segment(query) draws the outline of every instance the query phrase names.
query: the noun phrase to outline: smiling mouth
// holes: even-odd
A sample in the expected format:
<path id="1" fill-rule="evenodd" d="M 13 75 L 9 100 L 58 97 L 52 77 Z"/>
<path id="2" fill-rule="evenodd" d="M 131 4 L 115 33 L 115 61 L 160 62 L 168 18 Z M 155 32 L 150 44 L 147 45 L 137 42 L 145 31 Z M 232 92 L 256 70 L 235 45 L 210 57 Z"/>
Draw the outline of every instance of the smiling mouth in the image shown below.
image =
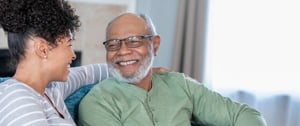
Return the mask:
<path id="1" fill-rule="evenodd" d="M 72 63 L 73 62 L 69 62 L 67 66 L 67 68 L 70 68 Z"/>
<path id="2" fill-rule="evenodd" d="M 118 64 L 122 66 L 125 66 L 133 64 L 137 62 L 139 60 L 131 60 L 127 61 L 120 61 L 115 63 Z"/>

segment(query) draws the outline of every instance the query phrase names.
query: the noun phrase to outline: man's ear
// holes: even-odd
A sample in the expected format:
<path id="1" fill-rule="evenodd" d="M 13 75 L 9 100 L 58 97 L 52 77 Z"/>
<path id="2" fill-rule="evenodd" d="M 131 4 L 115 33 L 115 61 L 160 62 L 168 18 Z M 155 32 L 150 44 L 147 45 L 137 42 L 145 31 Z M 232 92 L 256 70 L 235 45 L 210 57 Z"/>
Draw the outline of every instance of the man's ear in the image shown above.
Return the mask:
<path id="1" fill-rule="evenodd" d="M 156 56 L 157 56 L 158 51 L 160 44 L 160 37 L 161 36 L 157 35 L 155 37 L 154 35 L 153 44 L 153 49 L 154 53 L 153 51 L 155 57 Z"/>
<path id="2" fill-rule="evenodd" d="M 49 54 L 50 47 L 47 41 L 41 38 L 35 38 L 34 41 L 34 48 L 35 54 L 39 57 L 43 59 L 46 59 L 48 56 L 48 52 Z"/>

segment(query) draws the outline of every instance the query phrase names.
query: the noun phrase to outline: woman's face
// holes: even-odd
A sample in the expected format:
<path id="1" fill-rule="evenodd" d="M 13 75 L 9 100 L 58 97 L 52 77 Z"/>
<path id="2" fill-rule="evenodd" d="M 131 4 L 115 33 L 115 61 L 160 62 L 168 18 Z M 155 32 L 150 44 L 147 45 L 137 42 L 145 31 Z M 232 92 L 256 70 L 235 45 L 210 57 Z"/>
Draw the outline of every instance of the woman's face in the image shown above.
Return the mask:
<path id="1" fill-rule="evenodd" d="M 53 81 L 66 81 L 69 73 L 70 63 L 71 65 L 72 61 L 76 59 L 76 56 L 72 47 L 72 42 L 71 44 L 72 39 L 69 37 L 65 37 L 61 39 L 58 41 L 56 46 L 51 49 L 48 54 L 47 61 L 48 59 L 49 68 L 51 69 L 48 69 L 52 75 L 50 75 Z"/>

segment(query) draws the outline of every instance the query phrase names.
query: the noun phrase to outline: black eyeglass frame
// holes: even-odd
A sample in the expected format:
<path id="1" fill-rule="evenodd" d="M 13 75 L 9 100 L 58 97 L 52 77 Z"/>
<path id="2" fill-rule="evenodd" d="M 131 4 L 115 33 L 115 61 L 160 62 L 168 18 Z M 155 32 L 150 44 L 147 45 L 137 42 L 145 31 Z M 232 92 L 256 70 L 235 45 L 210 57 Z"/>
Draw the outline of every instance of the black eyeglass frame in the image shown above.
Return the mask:
<path id="1" fill-rule="evenodd" d="M 122 39 L 113 39 L 107 40 L 102 43 L 105 47 L 107 51 L 116 51 L 120 49 L 122 45 L 122 41 L 124 41 L 124 42 L 128 49 L 129 48 L 136 48 L 141 46 L 145 43 L 142 41 L 137 41 L 137 42 L 141 43 L 134 46 L 130 46 L 128 43 L 133 41 L 129 41 L 134 38 L 145 39 L 147 39 L 155 36 L 156 35 L 147 34 L 145 35 L 130 36 Z M 114 49 L 108 49 L 110 48 L 106 46 L 108 46 L 108 42 L 111 42 L 109 41 L 113 41 L 117 43 L 118 45 L 118 47 Z"/>

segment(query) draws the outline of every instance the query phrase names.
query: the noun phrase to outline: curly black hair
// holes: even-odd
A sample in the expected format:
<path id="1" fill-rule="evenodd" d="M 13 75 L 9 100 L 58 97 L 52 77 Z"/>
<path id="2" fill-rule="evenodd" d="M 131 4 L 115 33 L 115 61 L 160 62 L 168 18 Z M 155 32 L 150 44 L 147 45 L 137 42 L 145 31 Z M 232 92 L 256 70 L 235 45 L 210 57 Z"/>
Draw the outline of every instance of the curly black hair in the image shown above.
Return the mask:
<path id="1" fill-rule="evenodd" d="M 49 44 L 55 45 L 57 40 L 64 36 L 68 36 L 68 33 L 77 31 L 80 26 L 79 16 L 74 13 L 75 11 L 69 4 L 67 1 L 61 0 L 0 0 L 0 25 L 4 30 L 8 37 L 8 44 L 11 55 L 15 64 L 17 64 L 24 55 L 25 52 L 26 42 L 30 37 L 40 37 L 44 39 L 49 42 Z"/>

